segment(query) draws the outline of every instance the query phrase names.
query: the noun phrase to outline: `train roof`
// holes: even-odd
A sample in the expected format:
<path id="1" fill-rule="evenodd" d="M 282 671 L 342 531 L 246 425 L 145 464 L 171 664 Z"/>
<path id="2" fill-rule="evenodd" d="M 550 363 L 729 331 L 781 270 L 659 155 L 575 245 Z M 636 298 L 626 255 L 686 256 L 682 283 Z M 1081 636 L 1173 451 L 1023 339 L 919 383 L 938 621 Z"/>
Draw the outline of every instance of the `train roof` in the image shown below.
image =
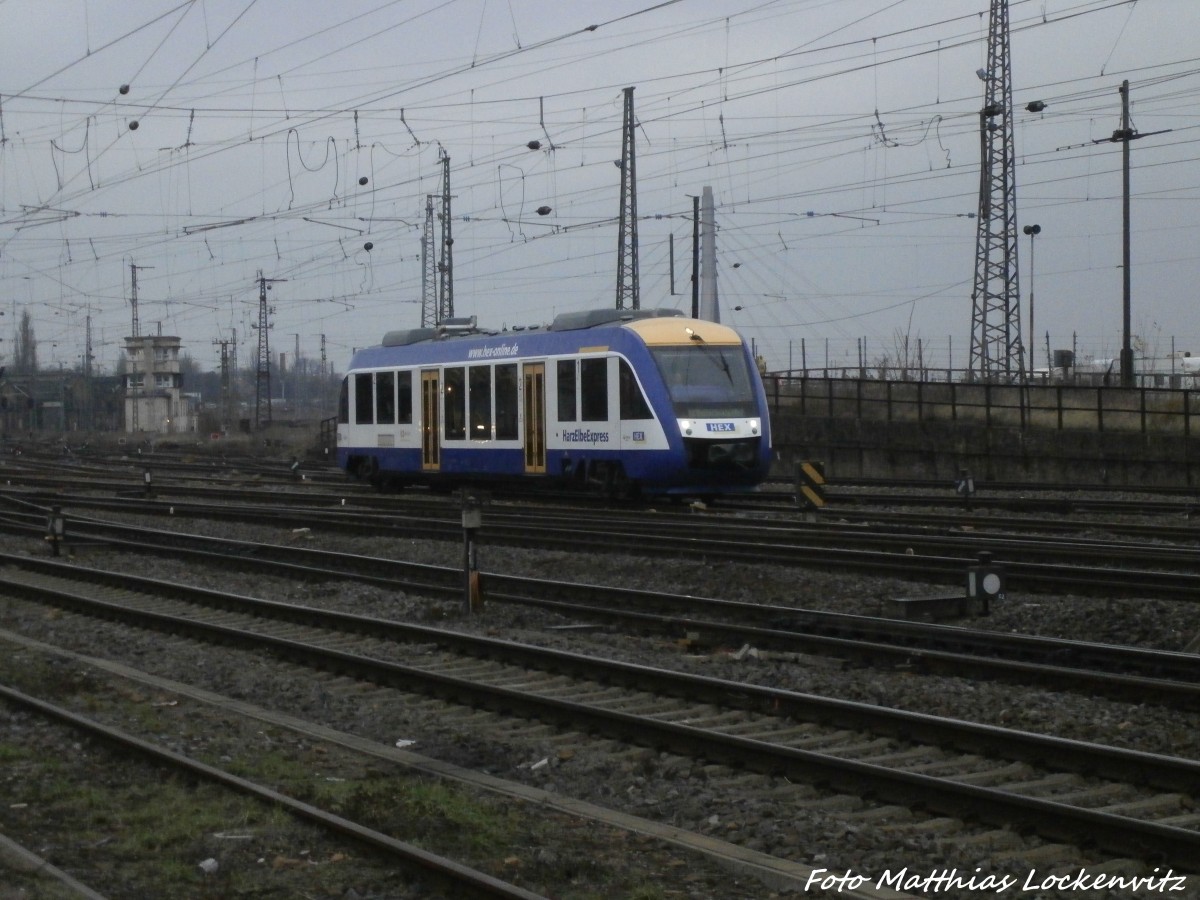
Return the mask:
<path id="1" fill-rule="evenodd" d="M 681 311 L 673 309 L 628 310 L 611 308 L 562 313 L 557 315 L 549 326 L 515 326 L 510 330 L 517 333 L 524 332 L 548 331 L 561 332 L 623 323 L 652 318 L 669 317 L 676 318 L 684 316 Z M 444 320 L 436 326 L 386 332 L 380 345 L 386 347 L 407 346 L 418 343 L 441 340 L 457 336 L 502 334 L 508 331 L 490 331 L 479 327 L 475 316 L 463 318 L 452 318 Z"/>
<path id="2" fill-rule="evenodd" d="M 639 342 L 653 346 L 682 345 L 693 341 L 717 345 L 738 345 L 742 341 L 733 329 L 717 323 L 687 318 L 677 309 L 620 310 L 609 308 L 558 314 L 549 325 L 490 330 L 479 327 L 475 317 L 444 320 L 439 326 L 387 332 L 380 345 L 357 352 L 350 368 L 382 366 L 395 363 L 397 350 L 414 363 L 452 360 L 496 360 L 534 354 L 553 354 L 606 349 L 619 334 L 636 335 Z M 534 347 L 522 338 L 534 338 Z"/>

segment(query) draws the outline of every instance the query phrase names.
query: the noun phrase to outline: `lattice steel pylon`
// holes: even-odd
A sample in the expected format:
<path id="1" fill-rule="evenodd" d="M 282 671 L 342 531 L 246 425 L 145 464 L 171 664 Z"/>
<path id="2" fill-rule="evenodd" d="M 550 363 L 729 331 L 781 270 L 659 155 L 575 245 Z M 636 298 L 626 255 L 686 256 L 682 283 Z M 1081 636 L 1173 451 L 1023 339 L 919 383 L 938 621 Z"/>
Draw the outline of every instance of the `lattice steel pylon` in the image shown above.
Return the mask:
<path id="1" fill-rule="evenodd" d="M 635 131 L 635 123 L 633 101 L 633 87 L 628 87 L 624 89 L 623 137 L 622 158 L 618 164 L 621 170 L 621 187 L 618 247 L 618 265 L 616 291 L 616 309 L 640 309 L 638 262 L 638 254 Z"/>
<path id="2" fill-rule="evenodd" d="M 1015 164 L 1008 0 L 991 0 L 987 66 L 977 71 L 985 86 L 984 105 L 980 113 L 981 162 L 970 359 L 970 377 L 985 380 L 1010 380 L 1024 376 L 1021 334 L 1017 246 Z"/>
<path id="3" fill-rule="evenodd" d="M 440 261 L 438 267 L 440 278 L 439 301 L 435 325 L 454 317 L 453 268 L 453 248 L 449 156 L 443 148 L 439 152 L 443 170 L 443 185 L 441 205 L 441 224 L 442 236 Z"/>
<path id="4" fill-rule="evenodd" d="M 271 424 L 271 367 L 269 337 L 270 317 L 276 310 L 267 304 L 267 292 L 273 283 L 286 281 L 286 279 L 268 278 L 259 270 L 257 278 L 259 287 L 258 322 L 256 327 L 258 332 L 258 347 L 256 359 L 256 373 L 255 428 L 260 429 Z M 264 406 L 266 411 L 265 420 L 263 414 Z"/>
<path id="5" fill-rule="evenodd" d="M 433 195 L 427 195 L 425 217 L 422 238 L 422 276 L 421 327 L 432 327 L 437 324 L 438 294 L 438 283 L 437 255 L 434 248 L 435 236 Z"/>

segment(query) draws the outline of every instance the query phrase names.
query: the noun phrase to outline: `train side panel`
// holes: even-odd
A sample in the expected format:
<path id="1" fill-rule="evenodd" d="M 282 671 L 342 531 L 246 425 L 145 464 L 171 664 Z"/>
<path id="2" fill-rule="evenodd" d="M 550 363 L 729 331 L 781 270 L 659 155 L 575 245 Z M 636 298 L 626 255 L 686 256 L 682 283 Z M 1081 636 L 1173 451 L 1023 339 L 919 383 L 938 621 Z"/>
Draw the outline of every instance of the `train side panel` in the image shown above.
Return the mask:
<path id="1" fill-rule="evenodd" d="M 727 328 L 674 316 L 668 324 L 652 319 L 612 326 L 466 336 L 415 342 L 410 346 L 369 348 L 356 354 L 343 384 L 339 412 L 337 463 L 347 471 L 380 485 L 420 483 L 450 485 L 468 481 L 566 481 L 656 493 L 709 494 L 752 488 L 764 478 L 771 458 L 764 392 L 746 345 Z M 729 392 L 730 370 L 737 370 L 741 395 L 737 410 L 707 394 Z M 717 358 L 725 373 L 708 364 L 708 387 L 696 375 L 707 357 Z M 697 345 L 697 332 L 711 336 L 712 344 Z"/>

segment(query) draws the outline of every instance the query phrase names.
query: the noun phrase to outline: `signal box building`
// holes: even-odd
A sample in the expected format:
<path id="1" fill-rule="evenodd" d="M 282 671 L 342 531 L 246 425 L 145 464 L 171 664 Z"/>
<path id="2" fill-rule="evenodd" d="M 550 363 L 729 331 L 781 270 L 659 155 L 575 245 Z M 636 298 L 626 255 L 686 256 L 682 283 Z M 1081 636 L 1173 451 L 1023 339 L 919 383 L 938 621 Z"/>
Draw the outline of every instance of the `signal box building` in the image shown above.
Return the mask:
<path id="1" fill-rule="evenodd" d="M 181 343 L 180 338 L 175 336 L 152 335 L 125 337 L 125 346 L 128 363 L 125 379 L 125 432 L 130 433 L 145 432 L 149 433 L 170 434 L 193 432 L 196 428 L 196 412 L 193 406 L 193 399 L 183 393 L 179 354 Z"/>

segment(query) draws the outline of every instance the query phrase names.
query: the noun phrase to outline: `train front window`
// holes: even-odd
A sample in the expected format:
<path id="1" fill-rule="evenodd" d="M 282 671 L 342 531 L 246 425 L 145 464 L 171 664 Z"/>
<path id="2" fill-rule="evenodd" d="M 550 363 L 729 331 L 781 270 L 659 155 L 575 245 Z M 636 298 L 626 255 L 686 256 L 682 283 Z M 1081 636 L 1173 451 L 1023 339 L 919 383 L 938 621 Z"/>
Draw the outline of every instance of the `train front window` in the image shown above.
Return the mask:
<path id="1" fill-rule="evenodd" d="M 653 349 L 652 354 L 666 383 L 676 415 L 680 418 L 737 418 L 757 416 L 752 376 L 740 346 L 719 346 L 698 344 L 682 347 L 664 347 Z"/>
<path id="2" fill-rule="evenodd" d="M 653 415 L 637 381 L 632 368 L 626 360 L 622 358 L 619 361 L 619 384 L 620 418 L 625 421 L 636 421 L 653 419 Z"/>

